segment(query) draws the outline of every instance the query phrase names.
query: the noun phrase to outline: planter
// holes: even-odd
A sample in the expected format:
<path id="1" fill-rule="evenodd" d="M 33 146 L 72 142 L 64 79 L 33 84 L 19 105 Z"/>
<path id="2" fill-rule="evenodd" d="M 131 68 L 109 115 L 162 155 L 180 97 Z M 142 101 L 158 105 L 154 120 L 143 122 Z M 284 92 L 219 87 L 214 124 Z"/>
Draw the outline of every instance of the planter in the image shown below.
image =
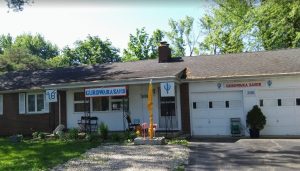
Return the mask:
<path id="1" fill-rule="evenodd" d="M 249 129 L 251 139 L 252 138 L 259 138 L 260 134 L 260 131 L 257 129 Z"/>

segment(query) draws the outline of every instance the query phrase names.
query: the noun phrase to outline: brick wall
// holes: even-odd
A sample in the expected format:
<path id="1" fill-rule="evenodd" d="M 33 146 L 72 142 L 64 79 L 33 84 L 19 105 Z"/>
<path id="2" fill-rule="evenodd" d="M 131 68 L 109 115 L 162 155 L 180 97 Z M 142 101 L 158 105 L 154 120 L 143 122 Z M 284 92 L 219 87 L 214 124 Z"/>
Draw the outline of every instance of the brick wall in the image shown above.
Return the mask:
<path id="1" fill-rule="evenodd" d="M 3 94 L 3 115 L 0 115 L 0 135 L 11 135 L 20 133 L 25 135 L 30 134 L 35 131 L 51 132 L 55 127 L 58 123 L 58 103 L 51 103 L 49 107 L 50 107 L 50 112 L 46 114 L 19 114 L 19 93 L 10 93 L 8 94 Z M 61 94 L 61 103 L 62 111 L 61 109 L 62 119 L 62 123 L 66 123 L 66 93 L 62 91 Z"/>
<path id="2" fill-rule="evenodd" d="M 180 85 L 180 89 L 181 105 L 181 113 L 182 131 L 185 133 L 190 133 L 190 117 L 189 100 L 189 87 L 188 83 L 184 83 Z"/>

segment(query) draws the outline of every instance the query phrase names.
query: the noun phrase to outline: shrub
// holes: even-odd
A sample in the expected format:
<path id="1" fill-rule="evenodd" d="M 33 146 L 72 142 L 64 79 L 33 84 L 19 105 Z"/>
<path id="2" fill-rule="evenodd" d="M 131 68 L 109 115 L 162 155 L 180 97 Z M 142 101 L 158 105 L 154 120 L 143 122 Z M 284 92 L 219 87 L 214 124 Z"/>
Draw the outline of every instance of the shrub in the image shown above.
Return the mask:
<path id="1" fill-rule="evenodd" d="M 87 141 L 91 141 L 90 142 L 99 140 L 99 138 L 100 138 L 98 134 L 91 133 L 93 134 L 86 134 L 85 138 Z"/>
<path id="2" fill-rule="evenodd" d="M 264 127 L 266 123 L 266 118 L 259 107 L 256 105 L 248 112 L 246 121 L 247 125 L 250 129 L 257 130 L 262 130 Z"/>
<path id="3" fill-rule="evenodd" d="M 107 139 L 108 135 L 108 127 L 105 123 L 101 122 L 99 126 L 98 131 L 101 137 L 101 138 L 106 139 Z"/>
<path id="4" fill-rule="evenodd" d="M 171 139 L 173 140 L 169 140 L 168 143 L 169 144 L 183 145 L 186 145 L 184 146 L 188 145 L 188 141 L 184 139 Z"/>
<path id="5" fill-rule="evenodd" d="M 45 139 L 46 138 L 46 134 L 42 132 L 41 131 L 38 135 L 38 138 L 41 139 Z"/>
<path id="6" fill-rule="evenodd" d="M 32 135 L 33 139 L 35 139 L 39 138 L 38 135 L 39 137 L 39 132 L 33 132 Z"/>
<path id="7" fill-rule="evenodd" d="M 65 133 L 62 131 L 57 131 L 55 135 L 56 136 L 60 139 L 63 140 L 65 137 Z"/>
<path id="8" fill-rule="evenodd" d="M 124 138 L 127 140 L 132 140 L 137 137 L 136 133 L 128 131 L 127 130 L 124 134 Z"/>
<path id="9" fill-rule="evenodd" d="M 119 142 L 121 141 L 121 137 L 120 134 L 116 133 L 113 133 L 111 136 L 112 141 Z"/>
<path id="10" fill-rule="evenodd" d="M 78 133 L 79 133 L 78 129 L 77 129 L 73 128 L 75 129 L 71 129 L 68 131 L 68 135 L 67 138 L 70 139 L 74 140 L 78 139 Z"/>

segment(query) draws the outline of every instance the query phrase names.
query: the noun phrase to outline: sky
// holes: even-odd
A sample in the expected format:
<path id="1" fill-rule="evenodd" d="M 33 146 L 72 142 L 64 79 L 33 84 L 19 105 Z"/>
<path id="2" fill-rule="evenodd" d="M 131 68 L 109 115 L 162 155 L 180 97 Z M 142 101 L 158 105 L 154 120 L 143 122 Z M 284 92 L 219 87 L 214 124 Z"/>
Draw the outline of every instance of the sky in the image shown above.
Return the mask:
<path id="1" fill-rule="evenodd" d="M 81 40 L 85 39 L 87 35 L 98 36 L 102 39 L 109 39 L 115 47 L 120 48 L 121 52 L 127 45 L 130 33 L 135 33 L 136 28 L 140 28 L 145 27 L 147 32 L 151 33 L 156 29 L 160 29 L 165 31 L 169 31 L 168 20 L 171 18 L 178 21 L 186 16 L 191 16 L 197 19 L 207 13 L 211 6 L 210 2 L 206 0 L 117 0 L 51 0 L 35 0 L 34 3 L 25 6 L 23 11 L 19 12 L 13 12 L 7 8 L 5 0 L 0 0 L 0 34 L 9 34 L 14 37 L 20 34 L 27 33 L 35 34 L 40 33 L 48 40 L 62 48 L 67 45 L 72 47 L 73 43 L 77 40 Z"/>

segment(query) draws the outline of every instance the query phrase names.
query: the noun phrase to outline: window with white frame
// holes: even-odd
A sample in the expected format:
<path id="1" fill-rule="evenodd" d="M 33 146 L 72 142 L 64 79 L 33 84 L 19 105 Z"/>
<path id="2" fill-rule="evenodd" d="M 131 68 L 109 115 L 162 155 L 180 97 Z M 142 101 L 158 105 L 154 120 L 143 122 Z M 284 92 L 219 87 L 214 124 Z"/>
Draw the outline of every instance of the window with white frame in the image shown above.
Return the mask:
<path id="1" fill-rule="evenodd" d="M 91 108 L 92 113 L 93 112 L 112 111 L 119 111 L 125 109 L 125 111 L 128 111 L 129 104 L 128 103 L 128 96 L 123 97 L 123 96 L 102 97 L 97 97 L 85 98 L 85 96 L 84 92 L 75 92 L 74 95 L 74 112 L 85 112 L 85 111 L 89 112 Z"/>
<path id="2" fill-rule="evenodd" d="M 109 97 L 93 97 L 92 100 L 92 110 L 95 111 L 109 111 Z"/>
<path id="3" fill-rule="evenodd" d="M 89 98 L 85 98 L 85 96 L 84 92 L 75 92 L 74 95 L 74 112 L 81 112 L 90 111 L 89 100 Z"/>
<path id="4" fill-rule="evenodd" d="M 128 111 L 128 99 L 127 97 L 119 96 L 112 96 L 111 98 L 110 96 L 111 110 L 114 111 L 119 110 L 123 110 L 124 107 L 125 111 Z"/>
<path id="5" fill-rule="evenodd" d="M 44 93 L 28 93 L 27 96 L 27 112 L 30 113 L 41 113 L 45 111 L 45 104 Z"/>

